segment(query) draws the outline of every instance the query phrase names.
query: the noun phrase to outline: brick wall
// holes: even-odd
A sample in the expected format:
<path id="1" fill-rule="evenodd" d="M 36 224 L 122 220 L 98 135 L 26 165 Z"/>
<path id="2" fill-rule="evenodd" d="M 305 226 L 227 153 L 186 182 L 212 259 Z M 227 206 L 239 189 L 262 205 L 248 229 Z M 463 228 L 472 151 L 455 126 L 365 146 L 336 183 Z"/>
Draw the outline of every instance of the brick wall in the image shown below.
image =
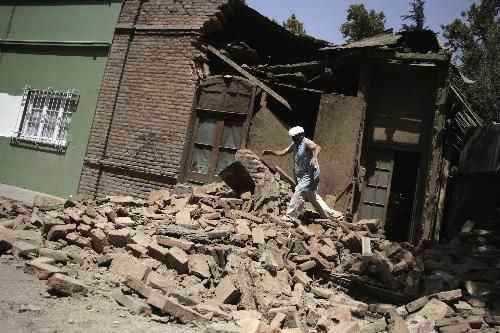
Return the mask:
<path id="1" fill-rule="evenodd" d="M 194 94 L 199 79 L 192 61 L 204 56 L 198 46 L 200 37 L 222 17 L 221 11 L 227 10 L 238 1 L 222 0 L 183 0 L 152 0 L 145 2 L 137 0 L 126 0 L 123 5 L 110 53 L 102 85 L 79 187 L 79 193 L 92 196 L 128 194 L 145 197 L 150 190 L 173 185 L 179 174 Z"/>

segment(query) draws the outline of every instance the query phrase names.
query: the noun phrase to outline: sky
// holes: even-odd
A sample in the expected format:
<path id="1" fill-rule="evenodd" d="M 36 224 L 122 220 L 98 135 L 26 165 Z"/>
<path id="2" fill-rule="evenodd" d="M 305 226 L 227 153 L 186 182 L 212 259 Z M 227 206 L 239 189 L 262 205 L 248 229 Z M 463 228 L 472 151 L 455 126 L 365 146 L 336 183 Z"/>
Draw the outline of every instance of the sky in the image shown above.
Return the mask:
<path id="1" fill-rule="evenodd" d="M 355 3 L 363 3 L 368 10 L 383 11 L 386 16 L 386 29 L 393 28 L 395 32 L 400 30 L 402 22 L 401 15 L 407 14 L 410 9 L 409 0 L 284 0 L 245 0 L 248 5 L 270 19 L 275 18 L 281 23 L 295 13 L 298 19 L 303 23 L 307 34 L 313 37 L 338 44 L 342 44 L 344 40 L 340 31 L 340 25 L 345 22 L 349 5 Z M 451 23 L 455 18 L 459 17 L 461 12 L 468 9 L 472 3 L 479 3 L 479 0 L 426 0 L 425 7 L 426 24 L 432 30 L 441 34 L 442 31 L 440 25 Z M 440 40 L 444 40 L 441 36 Z"/>

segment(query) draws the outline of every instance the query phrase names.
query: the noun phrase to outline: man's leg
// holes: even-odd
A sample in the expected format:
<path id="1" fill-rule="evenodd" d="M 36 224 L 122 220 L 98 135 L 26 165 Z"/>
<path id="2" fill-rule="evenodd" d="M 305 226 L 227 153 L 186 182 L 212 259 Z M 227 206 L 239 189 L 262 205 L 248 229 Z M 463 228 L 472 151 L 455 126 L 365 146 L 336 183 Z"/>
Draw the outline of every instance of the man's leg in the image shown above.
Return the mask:
<path id="1" fill-rule="evenodd" d="M 287 216 L 293 218 L 297 218 L 300 214 L 302 211 L 304 204 L 304 196 L 302 191 L 296 189 L 292 196 L 287 208 L 286 215 Z"/>
<path id="2" fill-rule="evenodd" d="M 316 211 L 320 214 L 321 218 L 329 218 L 330 215 L 333 211 L 323 200 L 317 193 L 317 191 L 306 191 L 305 195 L 307 199 L 312 205 Z"/>

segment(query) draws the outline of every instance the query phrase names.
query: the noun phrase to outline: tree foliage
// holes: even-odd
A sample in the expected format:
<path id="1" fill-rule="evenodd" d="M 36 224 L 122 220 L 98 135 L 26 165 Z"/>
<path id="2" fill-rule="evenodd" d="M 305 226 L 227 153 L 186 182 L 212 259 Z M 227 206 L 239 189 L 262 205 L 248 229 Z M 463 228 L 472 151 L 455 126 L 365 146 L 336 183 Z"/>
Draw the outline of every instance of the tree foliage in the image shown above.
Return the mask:
<path id="1" fill-rule="evenodd" d="M 402 26 L 403 30 L 408 31 L 420 31 L 426 29 L 425 24 L 425 19 L 426 21 L 424 10 L 425 0 L 413 0 L 409 2 L 412 9 L 410 10 L 409 14 L 400 16 L 404 20 L 410 20 L 414 22 L 410 24 L 403 24 Z"/>
<path id="2" fill-rule="evenodd" d="M 292 14 L 290 18 L 286 19 L 288 20 L 284 22 L 283 21 L 282 26 L 294 34 L 301 36 L 305 35 L 307 33 L 304 29 L 303 23 L 299 20 L 297 18 L 295 14 Z"/>
<path id="3" fill-rule="evenodd" d="M 385 14 L 382 12 L 376 12 L 373 10 L 367 11 L 363 4 L 353 4 L 349 6 L 347 13 L 347 21 L 341 25 L 340 30 L 343 36 L 348 41 L 353 41 L 372 36 L 382 32 L 385 30 Z"/>
<path id="4" fill-rule="evenodd" d="M 462 12 L 461 16 L 448 25 L 442 25 L 443 35 L 447 40 L 446 44 L 454 53 L 454 59 L 458 64 L 464 75 L 476 81 L 472 84 L 462 84 L 461 87 L 466 94 L 475 111 L 484 118 L 498 122 L 500 121 L 500 60 L 499 56 L 500 24 L 499 14 L 500 10 L 500 0 L 482 0 L 480 4 L 472 4 L 468 11 Z"/>

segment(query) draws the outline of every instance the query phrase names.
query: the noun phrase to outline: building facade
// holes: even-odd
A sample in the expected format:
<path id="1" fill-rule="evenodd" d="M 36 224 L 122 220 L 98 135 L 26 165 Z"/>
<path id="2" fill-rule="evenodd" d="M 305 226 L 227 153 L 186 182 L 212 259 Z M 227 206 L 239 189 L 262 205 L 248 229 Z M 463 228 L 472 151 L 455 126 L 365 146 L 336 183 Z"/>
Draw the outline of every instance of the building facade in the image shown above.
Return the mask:
<path id="1" fill-rule="evenodd" d="M 0 117 L 0 183 L 63 197 L 76 194 L 98 97 L 116 22 L 121 8 L 121 1 L 115 0 L 79 1 L 1 1 L 0 6 Z"/>

